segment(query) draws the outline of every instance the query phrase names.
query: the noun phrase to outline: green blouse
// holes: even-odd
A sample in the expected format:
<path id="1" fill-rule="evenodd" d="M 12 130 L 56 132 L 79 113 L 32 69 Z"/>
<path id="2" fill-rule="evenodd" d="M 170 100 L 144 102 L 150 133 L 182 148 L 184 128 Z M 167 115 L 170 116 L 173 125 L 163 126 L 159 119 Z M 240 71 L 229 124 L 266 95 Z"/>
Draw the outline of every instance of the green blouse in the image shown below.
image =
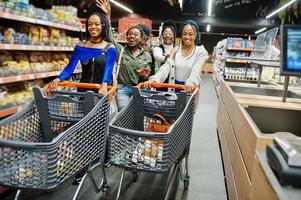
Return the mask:
<path id="1" fill-rule="evenodd" d="M 129 47 L 125 47 L 122 57 L 121 62 L 120 69 L 118 77 L 118 82 L 122 84 L 135 85 L 139 84 L 139 75 L 137 71 L 138 70 L 145 67 L 151 67 L 152 61 L 150 54 L 145 50 L 141 47 L 141 52 L 135 58 L 132 54 L 128 48 Z"/>

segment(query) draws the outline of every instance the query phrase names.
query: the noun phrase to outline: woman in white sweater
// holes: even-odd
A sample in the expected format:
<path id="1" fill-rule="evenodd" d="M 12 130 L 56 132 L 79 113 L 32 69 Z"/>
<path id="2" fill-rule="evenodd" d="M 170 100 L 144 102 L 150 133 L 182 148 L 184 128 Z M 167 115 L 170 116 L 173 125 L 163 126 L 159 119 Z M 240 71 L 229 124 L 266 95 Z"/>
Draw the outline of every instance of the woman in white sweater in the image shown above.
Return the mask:
<path id="1" fill-rule="evenodd" d="M 176 27 L 174 23 L 170 20 L 169 20 L 165 22 L 164 22 L 161 35 L 163 42 L 159 46 L 155 46 L 153 49 L 153 55 L 155 59 L 157 66 L 159 67 L 163 64 L 164 64 L 166 60 L 170 57 L 171 50 L 175 47 L 176 29 Z"/>
<path id="2" fill-rule="evenodd" d="M 204 46 L 197 46 L 199 38 L 199 27 L 195 21 L 191 20 L 187 20 L 184 25 L 182 32 L 182 40 L 180 46 L 172 49 L 170 58 L 160 67 L 158 72 L 154 75 L 150 77 L 149 81 L 144 84 L 148 87 L 151 82 L 163 82 L 169 75 L 169 84 L 181 84 L 185 85 L 185 90 L 189 92 L 193 91 L 195 87 L 199 86 L 200 82 L 201 69 L 203 64 L 208 58 L 208 54 Z"/>

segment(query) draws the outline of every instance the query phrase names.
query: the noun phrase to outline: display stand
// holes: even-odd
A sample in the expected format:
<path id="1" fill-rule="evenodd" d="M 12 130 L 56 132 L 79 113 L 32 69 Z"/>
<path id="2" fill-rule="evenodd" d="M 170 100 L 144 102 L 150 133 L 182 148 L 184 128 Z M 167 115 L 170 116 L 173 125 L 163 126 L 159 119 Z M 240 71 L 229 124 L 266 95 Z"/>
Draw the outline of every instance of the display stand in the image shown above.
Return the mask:
<path id="1" fill-rule="evenodd" d="M 280 66 L 280 62 L 275 60 L 268 60 L 256 59 L 258 60 L 253 59 L 251 61 L 250 59 L 250 64 L 252 64 L 257 65 L 257 66 L 259 70 L 257 83 L 257 87 L 260 88 L 261 84 L 261 79 L 262 75 L 263 67 L 268 67 L 279 68 Z"/>
<path id="2" fill-rule="evenodd" d="M 285 76 L 284 87 L 283 91 L 283 95 L 282 102 L 286 102 L 286 99 L 288 91 L 289 80 L 289 76 Z"/>

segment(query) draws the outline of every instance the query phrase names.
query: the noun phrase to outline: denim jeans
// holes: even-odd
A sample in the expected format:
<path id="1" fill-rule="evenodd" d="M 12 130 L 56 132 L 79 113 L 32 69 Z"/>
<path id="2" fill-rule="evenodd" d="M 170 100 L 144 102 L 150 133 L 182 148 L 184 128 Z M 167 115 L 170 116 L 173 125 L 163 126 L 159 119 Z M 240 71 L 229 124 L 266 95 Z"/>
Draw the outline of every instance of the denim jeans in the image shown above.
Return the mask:
<path id="1" fill-rule="evenodd" d="M 132 90 L 130 85 L 118 84 L 117 89 L 116 96 L 118 111 L 120 111 L 129 103 L 130 99 L 132 96 Z"/>

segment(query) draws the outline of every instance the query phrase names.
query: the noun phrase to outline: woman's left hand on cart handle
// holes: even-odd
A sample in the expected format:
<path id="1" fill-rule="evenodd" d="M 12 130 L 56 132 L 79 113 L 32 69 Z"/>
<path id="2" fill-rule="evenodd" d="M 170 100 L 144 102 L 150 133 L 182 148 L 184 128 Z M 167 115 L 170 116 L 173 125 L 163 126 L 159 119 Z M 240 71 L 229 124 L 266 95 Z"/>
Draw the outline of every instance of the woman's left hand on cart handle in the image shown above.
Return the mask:
<path id="1" fill-rule="evenodd" d="M 56 78 L 51 82 L 49 84 L 49 89 L 48 87 L 49 91 L 55 91 L 59 85 L 60 79 Z"/>
<path id="2" fill-rule="evenodd" d="M 101 88 L 99 88 L 98 93 L 100 96 L 101 96 L 107 93 L 107 83 L 102 83 Z"/>
<path id="3" fill-rule="evenodd" d="M 185 84 L 184 89 L 185 91 L 190 93 L 194 91 L 195 87 L 195 85 L 187 84 Z"/>
<path id="4" fill-rule="evenodd" d="M 151 84 L 155 82 L 156 81 L 150 80 L 148 81 L 147 81 L 143 83 L 143 87 L 147 88 L 151 88 Z"/>

